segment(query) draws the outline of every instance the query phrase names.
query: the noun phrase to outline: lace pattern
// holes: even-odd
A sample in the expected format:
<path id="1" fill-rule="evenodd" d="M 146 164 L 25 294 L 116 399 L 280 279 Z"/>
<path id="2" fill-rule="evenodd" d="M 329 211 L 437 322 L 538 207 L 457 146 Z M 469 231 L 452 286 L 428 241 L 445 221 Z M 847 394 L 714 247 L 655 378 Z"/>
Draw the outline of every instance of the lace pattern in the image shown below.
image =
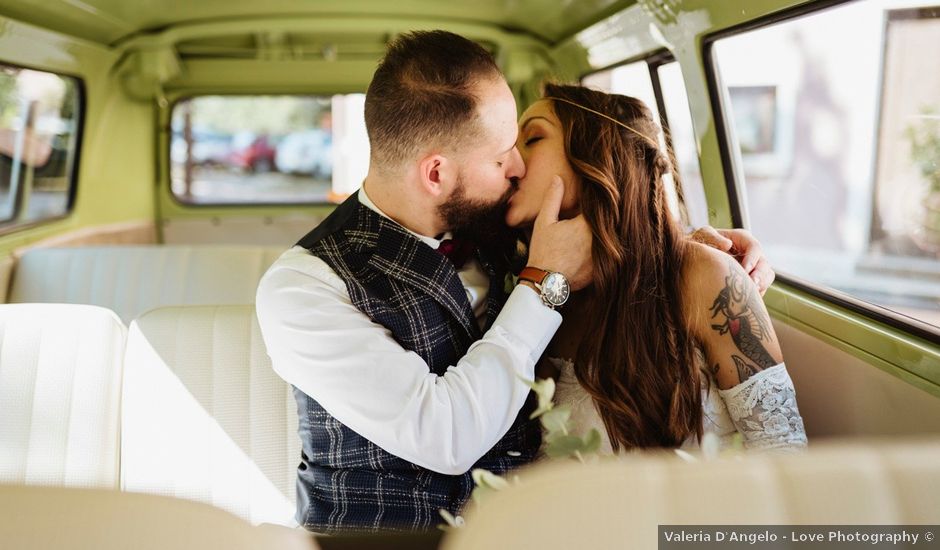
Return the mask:
<path id="1" fill-rule="evenodd" d="M 733 445 L 734 433 L 741 432 L 747 449 L 784 452 L 797 450 L 806 446 L 806 434 L 796 404 L 794 387 L 783 363 L 758 373 L 742 383 L 727 390 L 720 390 L 711 377 L 703 378 L 703 431 L 718 436 L 720 448 L 727 448 Z M 571 411 L 570 420 L 574 434 L 585 435 L 593 428 L 600 432 L 602 440 L 600 455 L 612 454 L 611 446 L 604 426 L 591 398 L 580 385 L 574 372 L 574 363 L 569 359 L 547 357 L 548 361 L 560 371 L 556 385 L 555 404 L 568 406 Z M 692 437 L 681 446 L 685 449 L 693 449 L 699 446 L 696 438 Z M 695 357 L 697 366 L 703 365 L 704 357 L 699 354 Z"/>
<path id="2" fill-rule="evenodd" d="M 726 390 L 718 390 L 737 429 L 744 437 L 744 446 L 749 449 L 774 450 L 778 451 L 793 450 L 807 446 L 807 440 L 803 423 L 797 407 L 794 386 L 783 362 L 756 374 L 740 384 Z"/>

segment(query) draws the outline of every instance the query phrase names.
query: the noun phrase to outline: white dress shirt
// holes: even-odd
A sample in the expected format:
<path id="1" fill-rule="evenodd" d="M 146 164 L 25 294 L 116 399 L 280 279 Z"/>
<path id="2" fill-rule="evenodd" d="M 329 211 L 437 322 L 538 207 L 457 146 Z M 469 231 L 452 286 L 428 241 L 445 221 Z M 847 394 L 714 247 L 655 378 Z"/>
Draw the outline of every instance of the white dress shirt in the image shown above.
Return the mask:
<path id="1" fill-rule="evenodd" d="M 321 259 L 298 245 L 286 251 L 261 278 L 256 299 L 257 313 L 266 348 L 278 375 L 317 401 L 325 410 L 345 425 L 391 454 L 433 471 L 451 475 L 463 474 L 509 430 L 530 391 L 522 379 L 533 381 L 535 364 L 562 321 L 559 313 L 544 306 L 535 291 L 525 285 L 516 286 L 490 329 L 442 377 L 432 373 L 420 356 L 399 346 L 387 328 L 374 322 L 351 303 L 344 281 Z M 485 297 L 490 282 L 474 260 L 459 272 L 478 320 L 485 316 Z M 358 197 L 362 204 L 386 217 L 360 189 Z M 415 234 L 418 239 L 436 249 L 439 240 Z"/>

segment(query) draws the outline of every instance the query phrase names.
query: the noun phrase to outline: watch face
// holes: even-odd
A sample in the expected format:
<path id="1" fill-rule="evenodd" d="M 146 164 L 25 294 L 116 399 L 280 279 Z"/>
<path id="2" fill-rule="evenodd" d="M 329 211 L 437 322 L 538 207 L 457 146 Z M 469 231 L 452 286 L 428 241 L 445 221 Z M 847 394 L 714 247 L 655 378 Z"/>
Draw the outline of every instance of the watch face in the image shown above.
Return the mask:
<path id="1" fill-rule="evenodd" d="M 542 297 L 551 304 L 556 307 L 564 304 L 569 297 L 570 289 L 568 282 L 562 273 L 552 272 L 547 275 L 541 284 Z"/>

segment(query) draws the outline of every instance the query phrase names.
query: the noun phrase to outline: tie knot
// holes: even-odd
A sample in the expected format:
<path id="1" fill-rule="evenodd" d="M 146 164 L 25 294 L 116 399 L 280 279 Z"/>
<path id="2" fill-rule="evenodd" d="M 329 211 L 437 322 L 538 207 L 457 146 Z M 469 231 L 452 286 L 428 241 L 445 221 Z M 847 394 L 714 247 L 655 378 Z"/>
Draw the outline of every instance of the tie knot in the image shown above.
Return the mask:
<path id="1" fill-rule="evenodd" d="M 436 251 L 448 258 L 453 264 L 455 268 L 460 269 L 474 252 L 475 247 L 471 241 L 456 239 L 443 239 Z"/>

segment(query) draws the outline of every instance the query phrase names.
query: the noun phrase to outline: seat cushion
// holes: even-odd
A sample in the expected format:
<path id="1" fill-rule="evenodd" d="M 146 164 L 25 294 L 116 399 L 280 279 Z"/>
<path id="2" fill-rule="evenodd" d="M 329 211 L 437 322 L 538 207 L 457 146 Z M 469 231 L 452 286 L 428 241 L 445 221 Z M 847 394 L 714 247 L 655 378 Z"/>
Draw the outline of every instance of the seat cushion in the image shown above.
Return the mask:
<path id="1" fill-rule="evenodd" d="M 246 246 L 176 245 L 139 245 L 135 246 L 104 246 L 32 249 L 23 255 L 15 269 L 9 302 L 78 303 L 102 306 L 114 310 L 126 324 L 145 311 L 161 306 L 215 304 L 253 304 L 256 289 L 262 275 L 284 249 L 277 247 Z"/>
<path id="2" fill-rule="evenodd" d="M 69 304 L 0 304 L 0 481 L 10 483 L 117 488 L 119 477 L 119 413 L 122 361 L 126 331 L 124 326 L 114 313 L 101 307 Z"/>
<path id="3" fill-rule="evenodd" d="M 163 307 L 146 313 L 132 323 L 128 338 L 123 396 L 122 453 L 122 487 L 127 490 L 187 498 L 216 505 L 254 523 L 267 522 L 293 526 L 296 470 L 300 457 L 296 407 L 290 387 L 274 373 L 264 346 L 252 306 Z"/>
<path id="4" fill-rule="evenodd" d="M 227 550 L 315 550 L 319 547 L 311 535 L 305 531 L 270 525 L 253 527 L 236 517 L 207 505 L 151 495 L 133 494 L 102 490 L 0 486 L 0 540 L 4 549 L 97 550 L 206 550 L 220 548 Z"/>
<path id="5" fill-rule="evenodd" d="M 711 461 L 684 462 L 672 453 L 643 453 L 586 464 L 559 460 L 521 472 L 519 482 L 493 495 L 467 514 L 465 527 L 455 530 L 442 547 L 448 550 L 531 547 L 549 550 L 573 548 L 657 548 L 658 525 L 873 525 L 936 524 L 940 518 L 940 440 L 936 436 L 921 440 L 856 441 L 813 445 L 807 452 L 794 455 L 735 454 Z"/>

